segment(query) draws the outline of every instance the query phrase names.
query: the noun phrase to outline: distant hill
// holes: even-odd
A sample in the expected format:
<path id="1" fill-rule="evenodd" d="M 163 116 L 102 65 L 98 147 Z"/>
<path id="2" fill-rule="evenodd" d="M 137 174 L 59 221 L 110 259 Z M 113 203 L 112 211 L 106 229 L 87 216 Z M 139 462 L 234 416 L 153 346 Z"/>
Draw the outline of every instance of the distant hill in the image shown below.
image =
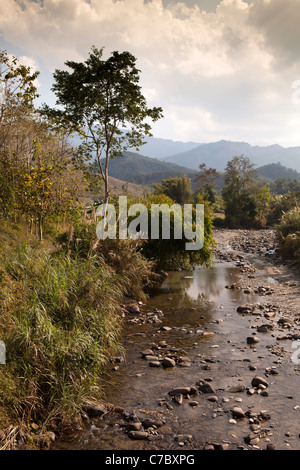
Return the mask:
<path id="1" fill-rule="evenodd" d="M 174 163 L 185 166 L 192 169 L 198 169 L 200 163 L 205 163 L 209 167 L 215 168 L 219 171 L 224 171 L 228 161 L 234 157 L 242 155 L 246 156 L 256 165 L 262 166 L 278 162 L 287 167 L 300 171 L 300 147 L 285 148 L 278 145 L 273 145 L 264 147 L 251 145 L 243 142 L 234 142 L 222 140 L 218 142 L 205 144 L 201 144 L 187 151 L 166 157 L 165 162 Z"/>
<path id="2" fill-rule="evenodd" d="M 159 182 L 166 178 L 183 176 L 185 174 L 193 179 L 197 171 L 175 164 L 148 157 L 132 152 L 125 152 L 123 156 L 112 159 L 109 164 L 109 173 L 111 177 L 124 181 L 141 185 L 148 185 Z"/>
<path id="3" fill-rule="evenodd" d="M 257 172 L 259 176 L 265 179 L 272 181 L 274 181 L 281 178 L 286 178 L 294 180 L 295 179 L 299 181 L 300 181 L 300 173 L 290 168 L 287 168 L 279 163 L 271 163 L 273 164 L 265 165 L 256 169 Z"/>

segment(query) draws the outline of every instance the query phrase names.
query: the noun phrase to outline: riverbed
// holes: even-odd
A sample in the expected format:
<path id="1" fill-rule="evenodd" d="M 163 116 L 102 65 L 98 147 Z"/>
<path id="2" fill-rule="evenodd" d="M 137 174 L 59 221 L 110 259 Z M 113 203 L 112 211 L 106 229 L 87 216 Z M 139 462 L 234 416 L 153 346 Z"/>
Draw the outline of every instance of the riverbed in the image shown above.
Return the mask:
<path id="1" fill-rule="evenodd" d="M 274 261 L 267 246 L 268 233 L 251 249 L 243 247 L 242 236 L 251 241 L 251 233 L 231 233 L 229 238 L 224 231 L 215 235 L 219 242 L 213 268 L 200 267 L 194 270 L 169 273 L 162 285 L 146 303 L 125 308 L 123 342 L 124 354 L 117 358 L 104 378 L 106 410 L 102 416 L 88 421 L 83 429 L 56 442 L 54 449 L 87 450 L 232 449 L 300 449 L 300 380 L 297 359 L 299 327 L 297 312 L 299 285 L 297 275 L 292 272 L 292 279 L 285 277 L 291 274 L 290 268 Z M 262 379 L 259 383 L 252 382 L 255 377 Z M 288 309 L 288 297 L 293 303 Z"/>

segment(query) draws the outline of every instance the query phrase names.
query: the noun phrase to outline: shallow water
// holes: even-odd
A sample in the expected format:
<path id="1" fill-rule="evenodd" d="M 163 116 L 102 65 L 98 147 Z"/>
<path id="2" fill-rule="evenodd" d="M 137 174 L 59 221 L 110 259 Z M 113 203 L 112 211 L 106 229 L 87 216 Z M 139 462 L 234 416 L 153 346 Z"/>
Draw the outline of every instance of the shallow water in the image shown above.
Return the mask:
<path id="1" fill-rule="evenodd" d="M 299 379 L 289 358 L 281 367 L 280 374 L 270 378 L 269 397 L 257 395 L 249 396 L 245 392 L 237 394 L 228 392 L 229 387 L 240 383 L 249 388 L 254 375 L 264 376 L 264 369 L 273 365 L 279 358 L 270 353 L 267 347 L 277 342 L 271 334 L 261 334 L 258 347 L 247 346 L 246 338 L 254 333 L 252 328 L 263 322 L 262 317 L 242 316 L 236 312 L 237 306 L 245 303 L 268 302 L 272 299 L 252 294 L 244 294 L 242 290 L 224 288 L 238 282 L 239 268 L 230 263 L 218 263 L 211 269 L 202 267 L 190 272 L 171 273 L 160 288 L 142 309 L 148 312 L 158 310 L 163 312 L 162 323 L 126 324 L 123 339 L 126 361 L 120 364 L 118 370 L 112 371 L 105 377 L 106 401 L 129 410 L 133 409 L 139 418 L 149 413 L 165 419 L 166 423 L 150 441 L 132 441 L 124 431 L 121 419 L 109 418 L 94 420 L 84 432 L 74 437 L 66 437 L 54 446 L 59 449 L 108 449 L 113 450 L 152 449 L 178 449 L 178 435 L 192 435 L 191 439 L 184 442 L 182 449 L 188 448 L 198 449 L 208 442 L 227 442 L 233 448 L 243 444 L 243 438 L 250 432 L 248 420 L 241 420 L 235 425 L 229 423 L 231 416 L 230 409 L 234 406 L 240 406 L 246 410 L 270 410 L 273 419 L 265 423 L 272 435 L 261 441 L 265 447 L 269 440 L 278 447 L 287 448 L 300 448 L 298 422 L 300 415 L 296 405 L 300 404 Z M 141 351 L 156 345 L 162 340 L 173 348 L 177 356 L 188 356 L 191 361 L 190 367 L 159 368 L 149 367 L 149 363 L 142 358 Z M 190 399 L 184 399 L 181 405 L 174 404 L 168 395 L 168 391 L 176 387 L 196 385 L 197 380 L 209 378 L 218 398 L 218 403 L 209 402 L 206 395 L 197 395 Z M 253 257 L 257 269 L 265 270 L 265 262 Z M 287 444 L 284 437 L 287 430 L 294 433 Z M 265 273 L 266 284 L 276 282 Z M 191 399 L 198 401 L 198 407 L 189 406 Z M 257 366 L 256 372 L 248 370 L 250 363 Z M 212 332 L 211 336 L 203 336 L 200 332 Z M 288 349 L 292 345 L 285 342 L 284 347 Z M 164 353 L 164 347 L 157 352 Z M 169 327 L 165 332 L 162 327 Z"/>

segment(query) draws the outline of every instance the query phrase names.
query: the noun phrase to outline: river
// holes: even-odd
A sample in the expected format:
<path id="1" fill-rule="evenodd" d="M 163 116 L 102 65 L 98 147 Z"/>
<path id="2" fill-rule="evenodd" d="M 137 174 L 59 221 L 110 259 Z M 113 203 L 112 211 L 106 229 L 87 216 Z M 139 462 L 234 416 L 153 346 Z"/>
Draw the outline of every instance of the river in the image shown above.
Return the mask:
<path id="1" fill-rule="evenodd" d="M 65 436 L 54 445 L 55 449 L 81 450 L 188 449 L 219 448 L 240 449 L 247 448 L 246 439 L 253 430 L 258 439 L 252 443 L 251 448 L 264 449 L 269 444 L 275 445 L 276 449 L 299 448 L 298 408 L 300 404 L 299 379 L 289 354 L 284 358 L 280 353 L 274 354 L 274 343 L 278 344 L 273 332 L 260 334 L 258 344 L 248 345 L 246 338 L 254 334 L 258 325 L 269 322 L 263 315 L 263 307 L 252 316 L 237 314 L 237 306 L 244 304 L 267 304 L 271 298 L 253 293 L 247 294 L 241 289 L 232 289 L 224 287 L 239 283 L 241 270 L 237 262 L 216 262 L 213 268 L 200 267 L 192 271 L 169 273 L 163 284 L 141 308 L 142 315 L 127 314 L 122 341 L 125 353 L 125 361 L 113 366 L 105 376 L 104 389 L 106 401 L 124 409 L 125 413 L 109 413 L 103 417 L 88 422 L 84 430 L 75 434 Z M 128 422 L 141 422 L 147 417 L 160 422 L 157 426 L 152 426 L 147 439 L 139 440 L 128 437 Z M 181 403 L 175 402 L 167 392 L 175 388 L 195 386 L 200 379 L 212 386 L 212 393 L 198 393 L 181 396 Z M 268 275 L 265 259 L 253 256 L 250 260 L 260 281 L 268 285 L 275 284 L 275 280 Z M 159 359 L 167 356 L 176 361 L 175 367 L 151 367 L 141 352 L 150 348 Z M 262 393 L 263 389 L 252 394 L 247 392 L 255 375 L 264 376 L 267 367 L 274 369 L 274 374 L 267 377 L 269 387 Z M 234 419 L 232 412 L 233 407 L 239 407 L 249 414 L 241 419 Z M 243 386 L 240 392 L 231 391 L 238 386 Z M 261 411 L 265 412 L 262 419 Z"/>

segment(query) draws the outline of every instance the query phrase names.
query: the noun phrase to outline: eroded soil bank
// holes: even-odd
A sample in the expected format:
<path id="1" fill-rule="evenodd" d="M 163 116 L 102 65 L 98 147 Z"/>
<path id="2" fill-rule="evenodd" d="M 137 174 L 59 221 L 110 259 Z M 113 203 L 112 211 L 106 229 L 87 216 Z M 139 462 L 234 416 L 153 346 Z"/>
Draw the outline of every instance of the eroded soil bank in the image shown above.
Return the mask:
<path id="1" fill-rule="evenodd" d="M 151 450 L 254 449 L 300 449 L 300 367 L 300 314 L 299 309 L 300 279 L 297 271 L 277 258 L 274 234 L 270 231 L 217 230 L 215 235 L 218 245 L 215 251 L 215 266 L 211 269 L 201 268 L 190 272 L 170 273 L 162 287 L 145 305 L 124 306 L 125 324 L 123 344 L 125 355 L 117 358 L 105 378 L 106 382 L 105 390 L 108 404 L 89 411 L 98 415 L 87 422 L 86 427 L 55 442 L 55 449 Z"/>

